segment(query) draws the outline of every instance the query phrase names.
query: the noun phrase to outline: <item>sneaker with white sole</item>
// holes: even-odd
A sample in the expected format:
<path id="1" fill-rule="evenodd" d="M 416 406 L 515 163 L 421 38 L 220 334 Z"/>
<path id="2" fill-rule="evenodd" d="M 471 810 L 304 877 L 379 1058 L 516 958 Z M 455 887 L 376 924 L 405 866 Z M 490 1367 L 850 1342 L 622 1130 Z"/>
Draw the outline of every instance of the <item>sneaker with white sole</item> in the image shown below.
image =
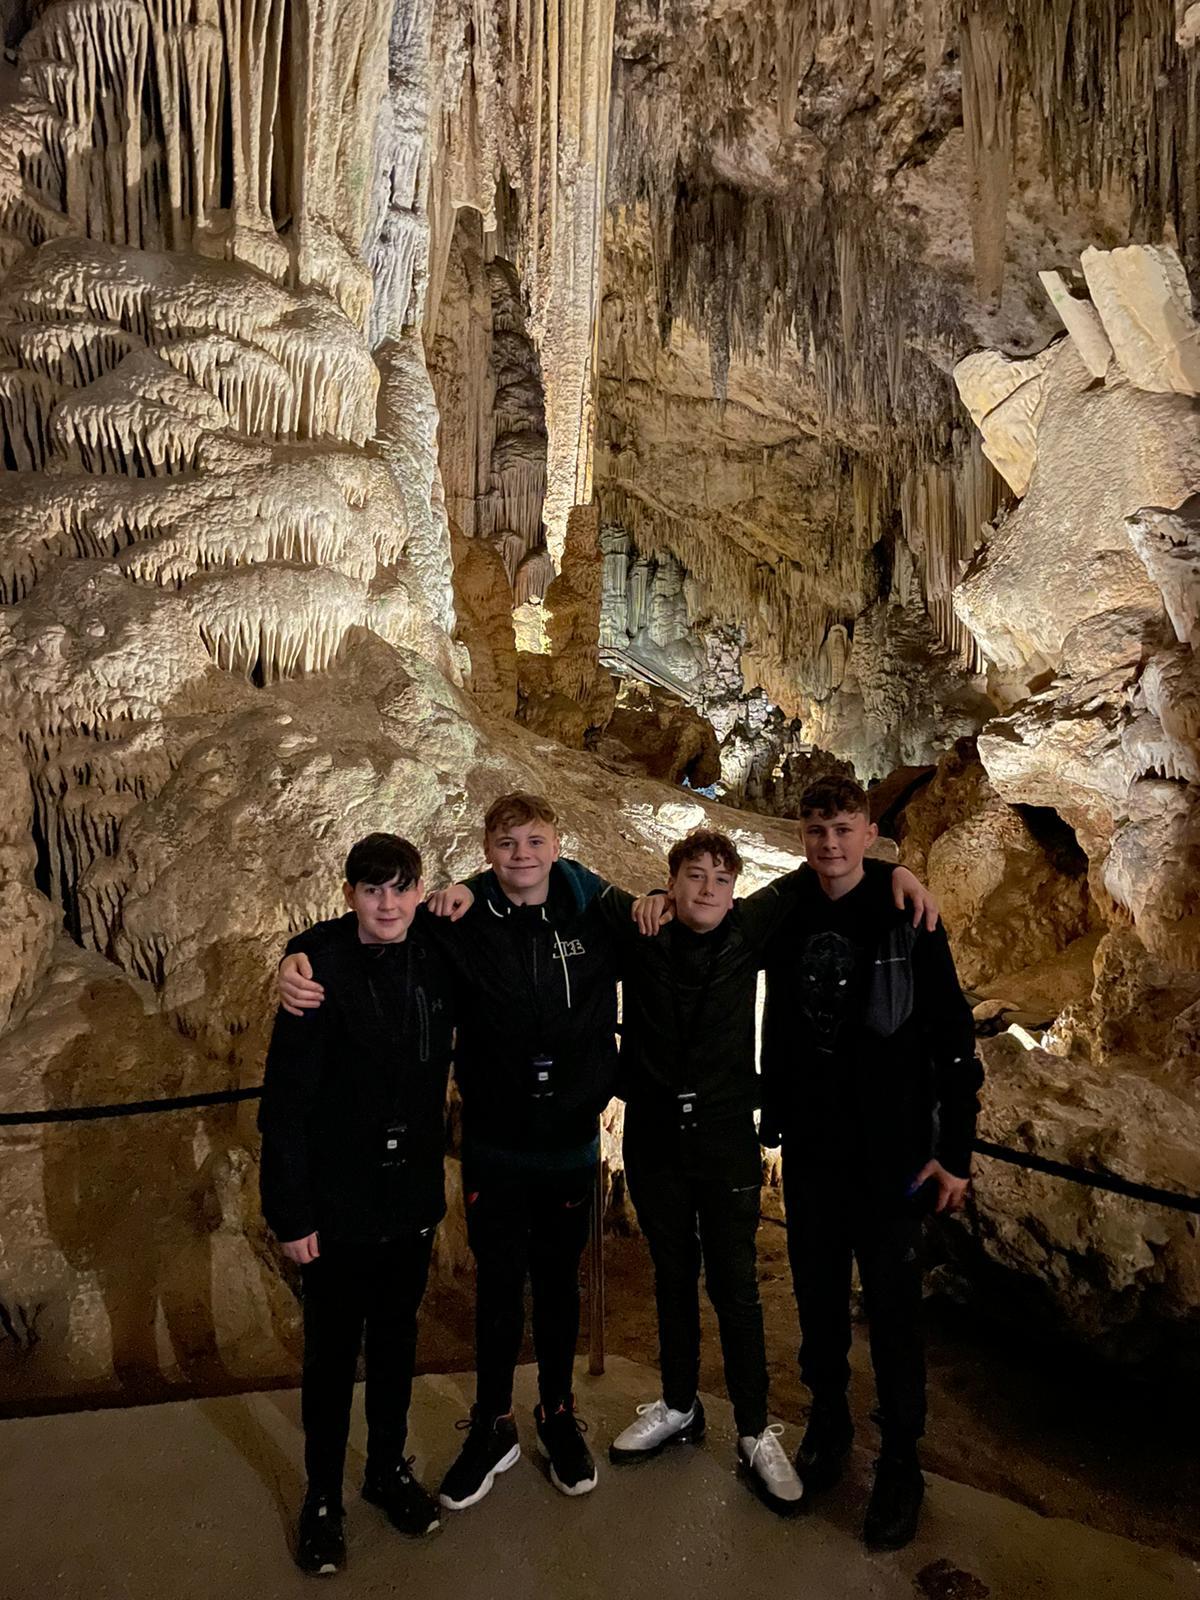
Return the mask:
<path id="1" fill-rule="evenodd" d="M 548 1412 L 540 1404 L 534 1409 L 539 1451 L 549 1464 L 549 1476 L 555 1488 L 565 1495 L 577 1496 L 590 1492 L 597 1483 L 597 1468 L 583 1436 L 587 1424 L 576 1416 L 573 1398 Z"/>
<path id="2" fill-rule="evenodd" d="M 780 1441 L 784 1425 L 777 1423 L 768 1425 L 758 1436 L 739 1436 L 737 1451 L 740 1463 L 748 1475 L 751 1487 L 771 1509 L 783 1515 L 790 1515 L 799 1511 L 803 1494 L 803 1486 L 792 1462 L 788 1457 Z"/>
<path id="3" fill-rule="evenodd" d="M 671 1408 L 661 1399 L 638 1406 L 636 1419 L 619 1434 L 609 1447 L 610 1460 L 616 1463 L 653 1458 L 669 1445 L 686 1442 L 699 1442 L 704 1436 L 706 1424 L 703 1407 L 698 1397 L 689 1411 L 679 1411 Z"/>
<path id="4" fill-rule="evenodd" d="M 491 1490 L 497 1474 L 507 1471 L 519 1460 L 520 1450 L 514 1419 L 511 1414 L 498 1418 L 481 1417 L 473 1410 L 470 1418 L 455 1425 L 460 1428 L 469 1428 L 468 1436 L 459 1455 L 448 1471 L 440 1486 L 439 1499 L 442 1506 L 451 1510 L 462 1510 L 480 1501 Z"/>

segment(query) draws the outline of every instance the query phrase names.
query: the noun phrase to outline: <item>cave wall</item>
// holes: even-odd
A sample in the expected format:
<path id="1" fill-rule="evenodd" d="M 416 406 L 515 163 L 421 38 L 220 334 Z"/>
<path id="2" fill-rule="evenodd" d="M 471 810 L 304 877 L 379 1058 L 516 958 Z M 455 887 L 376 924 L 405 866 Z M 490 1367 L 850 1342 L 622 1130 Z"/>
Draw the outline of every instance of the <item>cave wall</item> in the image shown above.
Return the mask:
<path id="1" fill-rule="evenodd" d="M 1195 71 L 1165 0 L 1071 0 L 1069 29 L 1026 0 L 825 0 L 806 6 L 676 0 L 356 0 L 339 7 L 225 0 L 57 0 L 11 19 L 17 60 L 0 113 L 0 790 L 7 800 L 0 843 L 0 1105 L 72 1105 L 257 1083 L 269 1017 L 269 973 L 287 932 L 334 909 L 341 857 L 362 832 L 400 825 L 446 877 L 477 866 L 481 809 L 501 787 L 537 788 L 563 807 L 567 847 L 633 887 L 660 879 L 664 844 L 705 816 L 735 832 L 757 880 L 798 860 L 797 829 L 713 807 L 677 785 L 712 774 L 711 726 L 730 795 L 785 811 L 809 774 L 849 757 L 864 778 L 935 759 L 975 733 L 990 794 L 950 795 L 925 861 L 962 892 L 963 947 L 980 982 L 1004 976 L 996 927 L 1021 929 L 1021 891 L 1055 903 L 1020 952 L 1041 969 L 1092 939 L 1085 982 L 1035 1052 L 996 1045 L 993 1132 L 1196 1188 L 1187 1153 L 1196 1092 L 1197 845 L 1195 333 L 1185 272 L 1196 264 Z M 295 1348 L 295 1307 L 257 1216 L 252 1115 L 244 1109 L 4 1136 L 0 1382 L 20 1397 L 146 1392 L 162 1378 L 216 1384 L 278 1374 Z M 980 1258 L 1037 1291 L 1075 1331 L 1193 1329 L 1199 1300 L 1181 1226 L 1146 1215 L 1117 1227 L 1034 1179 L 980 1174 Z M 600 651 L 621 632 L 688 676 L 695 707 L 618 698 Z M 1022 809 L 1055 814 L 1077 839 L 1087 870 L 1046 875 L 1044 844 Z M 462 1240 L 446 1231 L 439 1270 L 461 1264 Z M 1115 248 L 1171 235 L 1181 254 Z"/>

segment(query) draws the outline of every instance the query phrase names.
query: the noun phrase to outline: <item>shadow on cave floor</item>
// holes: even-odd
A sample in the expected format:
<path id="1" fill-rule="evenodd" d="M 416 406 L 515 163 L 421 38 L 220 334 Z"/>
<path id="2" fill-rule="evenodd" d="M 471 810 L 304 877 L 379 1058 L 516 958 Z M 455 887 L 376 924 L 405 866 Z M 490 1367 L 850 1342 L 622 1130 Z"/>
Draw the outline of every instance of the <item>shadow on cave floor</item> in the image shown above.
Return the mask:
<path id="1" fill-rule="evenodd" d="M 1145 1544 L 1200 1558 L 1200 1473 L 1197 1469 L 1200 1399 L 1177 1383 L 1158 1388 L 1080 1358 L 1079 1349 L 1025 1342 L 942 1300 L 926 1302 L 930 1415 L 922 1459 L 931 1472 L 1014 1501 L 1048 1516 L 1062 1517 Z M 761 1282 L 771 1373 L 771 1409 L 789 1424 L 802 1424 L 809 1402 L 795 1364 L 798 1330 L 782 1225 L 766 1219 L 759 1235 Z M 610 1234 L 606 1240 L 608 1353 L 653 1364 L 658 1346 L 651 1271 L 642 1239 Z M 431 1288 L 419 1361 L 425 1371 L 472 1369 L 470 1294 Z M 873 1453 L 878 1435 L 868 1417 L 874 1399 L 865 1326 L 858 1324 L 852 1353 L 853 1395 L 860 1450 Z M 716 1319 L 703 1295 L 702 1388 L 724 1393 Z M 587 1340 L 586 1305 L 580 1352 Z"/>

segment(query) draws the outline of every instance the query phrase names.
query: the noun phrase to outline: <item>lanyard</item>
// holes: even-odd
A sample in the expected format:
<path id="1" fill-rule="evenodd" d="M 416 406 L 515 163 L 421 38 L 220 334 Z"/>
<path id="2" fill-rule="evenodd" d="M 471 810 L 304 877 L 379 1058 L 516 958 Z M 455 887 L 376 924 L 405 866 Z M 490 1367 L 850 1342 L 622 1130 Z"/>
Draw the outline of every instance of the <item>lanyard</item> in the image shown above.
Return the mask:
<path id="1" fill-rule="evenodd" d="M 704 957 L 694 1002 L 689 1015 L 684 1013 L 684 997 L 679 970 L 681 963 L 678 957 L 683 953 L 672 948 L 670 955 L 669 978 L 675 1022 L 676 1045 L 675 1062 L 677 1087 L 694 1087 L 685 1081 L 690 1075 L 692 1049 L 699 1037 L 712 985 L 714 971 L 723 941 L 718 942 L 715 928 L 702 945 Z"/>
<path id="2" fill-rule="evenodd" d="M 399 1037 L 399 1048 L 396 1054 L 396 1069 L 393 1076 L 390 1100 L 389 1120 L 395 1120 L 401 1108 L 404 1071 L 404 1056 L 407 1045 L 413 988 L 413 956 L 406 939 L 398 953 L 404 967 L 403 996 Z M 387 1012 L 376 985 L 371 966 L 379 964 L 381 972 L 388 970 L 381 964 L 396 958 L 388 947 L 365 947 L 367 984 L 371 994 L 377 1021 L 386 1026 Z"/>
<path id="3" fill-rule="evenodd" d="M 534 1026 L 534 1048 L 540 1050 L 546 1047 L 544 1013 L 538 964 L 538 945 L 541 939 L 542 927 L 548 925 L 543 906 L 520 908 L 524 915 L 511 911 L 506 914 L 507 931 L 516 947 L 516 954 L 525 982 L 529 1003 L 529 1010 Z"/>

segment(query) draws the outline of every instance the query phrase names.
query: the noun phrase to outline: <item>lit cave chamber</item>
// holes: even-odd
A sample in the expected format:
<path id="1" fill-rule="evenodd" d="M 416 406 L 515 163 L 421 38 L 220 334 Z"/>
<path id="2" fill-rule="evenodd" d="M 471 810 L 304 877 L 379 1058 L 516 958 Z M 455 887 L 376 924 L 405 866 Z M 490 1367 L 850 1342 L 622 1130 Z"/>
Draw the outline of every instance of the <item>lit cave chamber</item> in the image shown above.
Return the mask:
<path id="1" fill-rule="evenodd" d="M 666 846 L 701 823 L 736 839 L 751 891 L 802 860 L 799 796 L 814 779 L 841 772 L 868 785 L 883 855 L 908 865 L 937 895 L 980 1035 L 983 1141 L 1182 1196 L 1200 1194 L 1200 260 L 1200 6 L 1163 0 L 8 0 L 0 120 L 0 1114 L 246 1089 L 261 1082 L 279 952 L 292 932 L 340 910 L 341 861 L 362 834 L 397 827 L 424 851 L 431 887 L 478 871 L 483 810 L 504 789 L 545 793 L 559 813 L 565 853 L 638 893 L 664 881 Z M 300 1312 L 258 1208 L 258 1140 L 250 1101 L 166 1116 L 0 1127 L 0 1400 L 9 1412 L 260 1387 L 296 1373 Z M 969 1212 L 932 1230 L 931 1297 L 955 1304 L 957 1349 L 997 1337 L 1096 1364 L 1098 1390 L 1196 1374 L 1200 1273 L 1195 1213 L 981 1157 Z M 453 1149 L 433 1292 L 469 1316 L 470 1271 Z M 642 1256 L 622 1179 L 620 1106 L 603 1121 L 604 1181 L 616 1272 Z M 621 1345 L 621 1276 L 610 1287 L 610 1348 L 652 1362 L 654 1349 Z M 778 1165 L 766 1159 L 766 1210 L 779 1215 Z M 1149 1543 L 1183 1539 L 1142 1508 Z"/>

